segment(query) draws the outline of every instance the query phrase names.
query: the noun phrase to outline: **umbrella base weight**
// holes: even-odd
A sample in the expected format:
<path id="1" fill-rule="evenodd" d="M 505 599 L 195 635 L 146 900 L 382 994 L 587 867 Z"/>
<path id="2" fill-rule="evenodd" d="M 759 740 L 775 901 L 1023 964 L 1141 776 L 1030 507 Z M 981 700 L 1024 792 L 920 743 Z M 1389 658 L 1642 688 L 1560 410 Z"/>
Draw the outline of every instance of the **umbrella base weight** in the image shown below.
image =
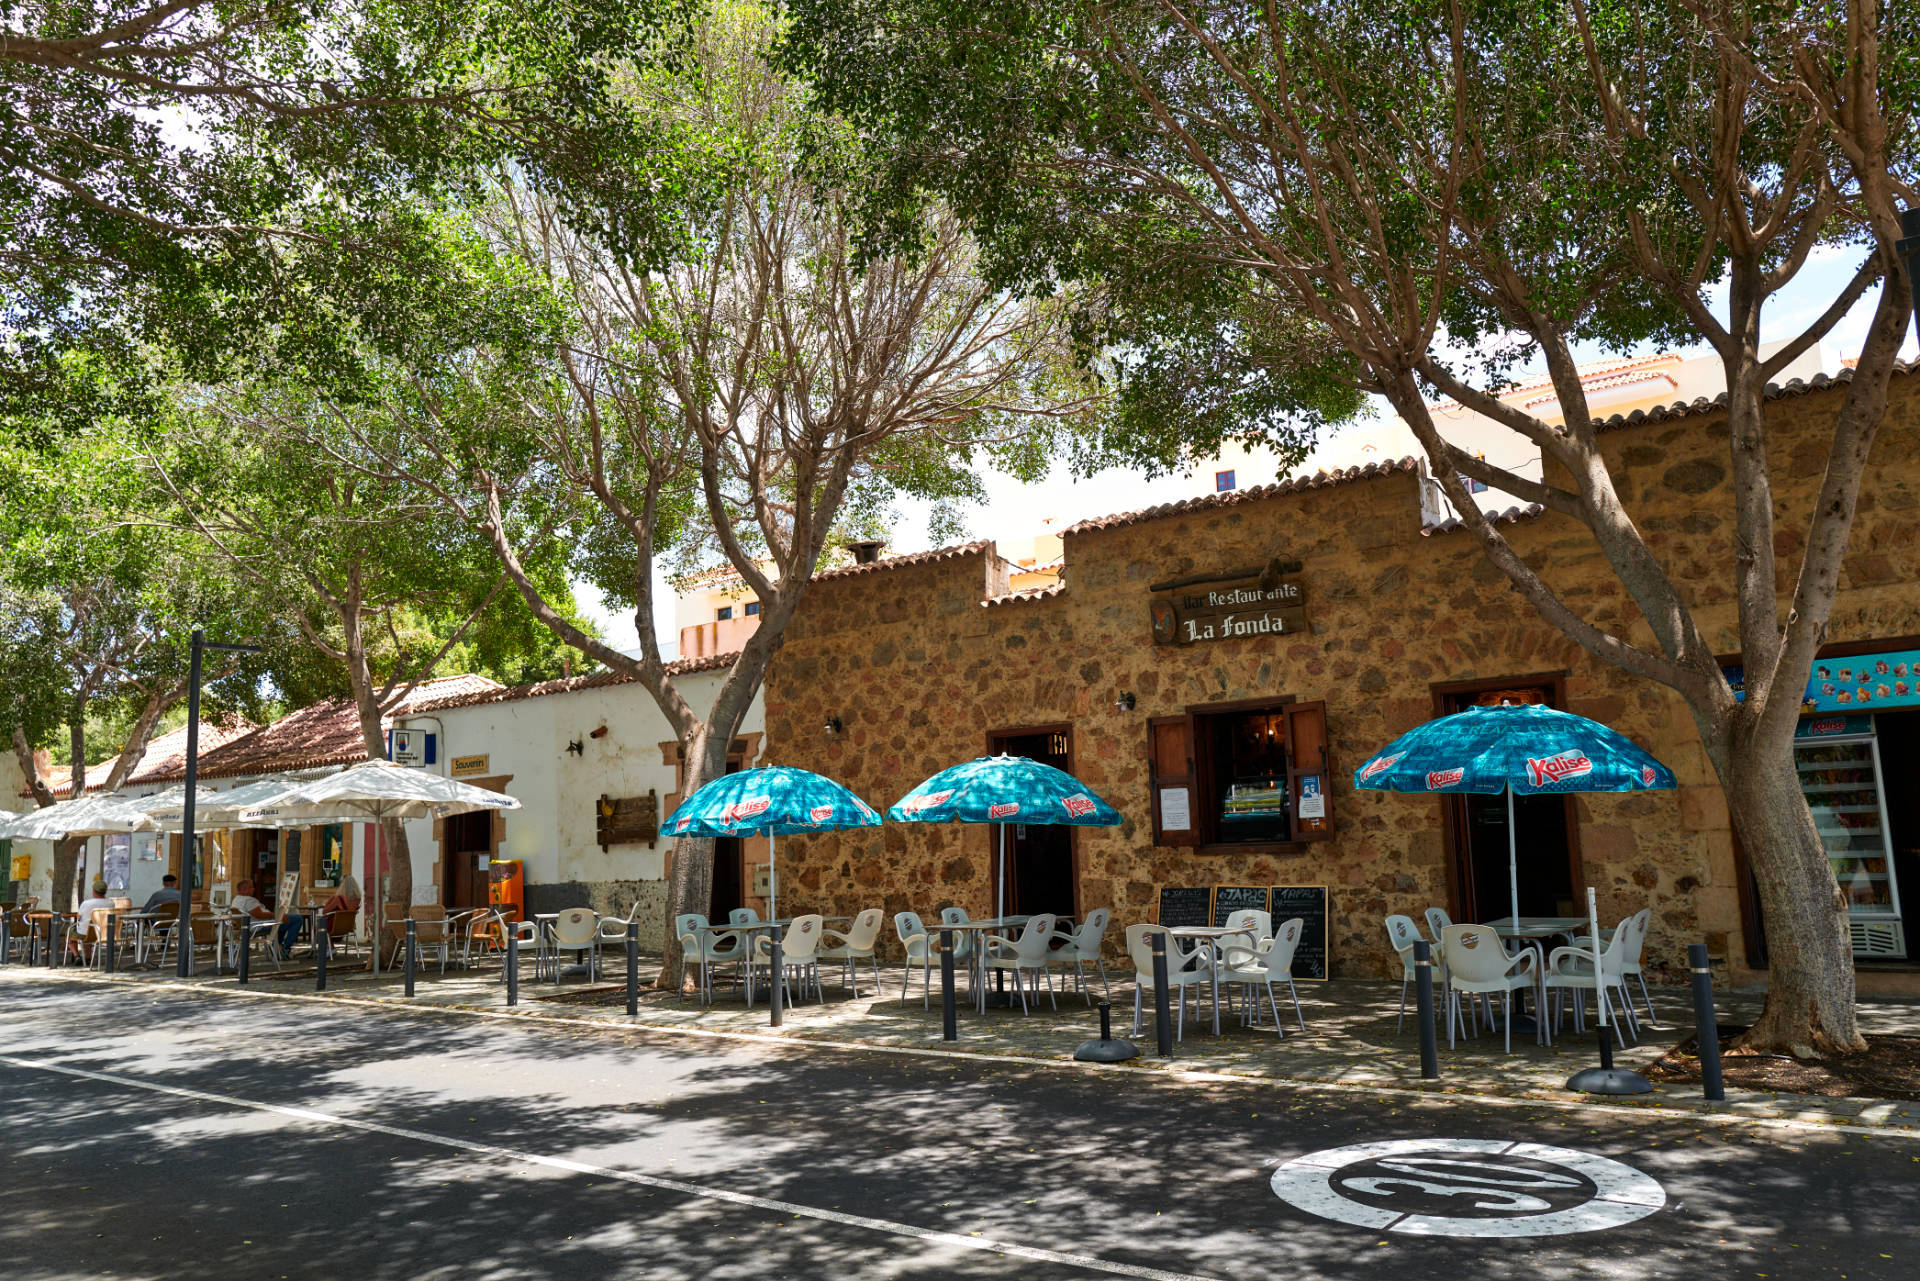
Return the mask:
<path id="1" fill-rule="evenodd" d="M 1651 1093 L 1655 1087 L 1643 1076 L 1630 1070 L 1614 1068 L 1589 1068 L 1576 1073 L 1568 1080 L 1566 1088 L 1571 1091 L 1604 1095 L 1627 1096 Z"/>
<path id="2" fill-rule="evenodd" d="M 1139 1056 L 1138 1048 L 1130 1041 L 1094 1038 L 1081 1043 L 1072 1054 L 1077 1061 L 1113 1063 L 1128 1061 Z"/>

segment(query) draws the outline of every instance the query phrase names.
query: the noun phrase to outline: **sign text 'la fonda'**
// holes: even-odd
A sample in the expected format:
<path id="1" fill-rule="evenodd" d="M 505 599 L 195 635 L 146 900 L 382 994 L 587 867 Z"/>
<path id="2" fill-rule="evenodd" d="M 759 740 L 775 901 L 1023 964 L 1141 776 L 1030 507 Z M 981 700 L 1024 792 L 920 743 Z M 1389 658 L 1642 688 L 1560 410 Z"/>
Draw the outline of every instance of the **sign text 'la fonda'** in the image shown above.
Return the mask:
<path id="1" fill-rule="evenodd" d="M 1303 587 L 1298 581 L 1270 581 L 1254 578 L 1243 581 L 1193 586 L 1150 601 L 1153 640 L 1160 644 L 1186 645 L 1233 639 L 1300 633 L 1308 630 Z"/>

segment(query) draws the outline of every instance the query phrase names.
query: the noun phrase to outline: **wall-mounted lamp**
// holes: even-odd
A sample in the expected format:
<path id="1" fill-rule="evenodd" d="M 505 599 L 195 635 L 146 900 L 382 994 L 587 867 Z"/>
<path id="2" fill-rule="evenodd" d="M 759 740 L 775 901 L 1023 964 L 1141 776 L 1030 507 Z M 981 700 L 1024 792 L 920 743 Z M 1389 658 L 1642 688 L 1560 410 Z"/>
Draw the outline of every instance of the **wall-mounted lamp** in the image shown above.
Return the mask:
<path id="1" fill-rule="evenodd" d="M 828 717 L 824 723 L 823 729 L 828 735 L 837 736 L 844 732 L 844 727 L 841 719 L 837 715 Z"/>
<path id="2" fill-rule="evenodd" d="M 577 755 L 584 755 L 584 744 L 582 740 L 574 739 L 569 742 L 566 748 L 567 753 Z"/>
<path id="3" fill-rule="evenodd" d="M 1136 695 L 1131 692 L 1124 692 L 1116 700 L 1114 704 L 1116 711 L 1127 712 L 1134 710 L 1136 706 Z"/>

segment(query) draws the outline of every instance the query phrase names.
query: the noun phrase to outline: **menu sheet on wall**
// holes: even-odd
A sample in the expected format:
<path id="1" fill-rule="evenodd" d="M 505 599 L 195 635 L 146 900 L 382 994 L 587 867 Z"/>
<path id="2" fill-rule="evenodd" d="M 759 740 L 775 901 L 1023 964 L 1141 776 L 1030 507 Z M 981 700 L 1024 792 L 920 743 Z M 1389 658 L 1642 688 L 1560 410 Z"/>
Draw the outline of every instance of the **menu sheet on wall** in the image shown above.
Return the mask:
<path id="1" fill-rule="evenodd" d="M 1160 826 L 1163 831 L 1191 831 L 1190 793 L 1186 787 L 1166 787 L 1159 790 Z"/>

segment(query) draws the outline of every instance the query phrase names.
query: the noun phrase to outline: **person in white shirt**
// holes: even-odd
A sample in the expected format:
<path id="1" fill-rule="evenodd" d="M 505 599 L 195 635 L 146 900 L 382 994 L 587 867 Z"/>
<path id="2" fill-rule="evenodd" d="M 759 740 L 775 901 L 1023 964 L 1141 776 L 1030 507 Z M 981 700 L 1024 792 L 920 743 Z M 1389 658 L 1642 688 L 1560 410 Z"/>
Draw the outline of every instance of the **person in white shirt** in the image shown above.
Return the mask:
<path id="1" fill-rule="evenodd" d="M 94 922 L 93 913 L 97 910 L 110 910 L 113 906 L 113 901 L 107 897 L 107 886 L 103 877 L 95 877 L 92 882 L 92 894 L 80 904 L 77 913 L 78 920 L 75 929 L 75 940 L 90 937 L 94 931 Z"/>
<path id="2" fill-rule="evenodd" d="M 235 896 L 229 904 L 229 910 L 251 919 L 245 925 L 251 935 L 272 928 L 275 919 L 274 914 L 254 894 L 254 883 L 249 879 L 242 879 L 235 884 Z M 237 954 L 234 962 L 237 966 Z"/>

